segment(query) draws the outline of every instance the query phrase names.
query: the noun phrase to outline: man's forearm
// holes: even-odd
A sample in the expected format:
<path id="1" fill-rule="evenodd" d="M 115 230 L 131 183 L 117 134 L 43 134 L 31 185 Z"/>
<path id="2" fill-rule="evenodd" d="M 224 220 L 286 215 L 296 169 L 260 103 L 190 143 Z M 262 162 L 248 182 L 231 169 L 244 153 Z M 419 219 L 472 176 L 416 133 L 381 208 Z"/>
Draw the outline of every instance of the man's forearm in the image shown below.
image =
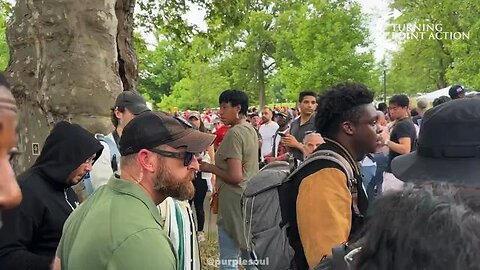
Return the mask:
<path id="1" fill-rule="evenodd" d="M 388 141 L 387 144 L 388 148 L 394 152 L 401 154 L 406 154 L 410 152 L 405 148 L 408 147 L 404 145 L 399 143 L 391 142 L 393 141 Z"/>
<path id="2" fill-rule="evenodd" d="M 225 182 L 232 185 L 238 185 L 238 183 L 232 179 L 231 175 L 226 171 L 221 169 L 215 165 L 212 164 L 211 167 L 211 173 L 215 174 L 218 178 L 219 177 Z"/>

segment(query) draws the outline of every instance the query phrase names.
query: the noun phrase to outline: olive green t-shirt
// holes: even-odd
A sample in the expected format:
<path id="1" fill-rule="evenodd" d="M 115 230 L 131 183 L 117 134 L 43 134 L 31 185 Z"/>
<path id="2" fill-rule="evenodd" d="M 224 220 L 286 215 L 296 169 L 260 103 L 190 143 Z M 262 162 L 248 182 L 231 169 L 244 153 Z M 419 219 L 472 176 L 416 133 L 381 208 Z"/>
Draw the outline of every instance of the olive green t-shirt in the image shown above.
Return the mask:
<path id="1" fill-rule="evenodd" d="M 107 185 L 102 186 L 71 214 L 64 225 L 62 238 L 56 255 L 61 259 L 62 270 L 130 270 L 134 269 L 155 270 L 175 270 L 177 265 L 174 250 L 167 236 L 162 228 L 162 222 L 159 211 L 153 201 L 143 190 L 140 186 L 130 181 L 115 178 L 111 178 Z"/>
<path id="2" fill-rule="evenodd" d="M 243 174 L 242 181 L 239 185 L 234 185 L 228 184 L 220 177 L 217 178 L 217 188 L 219 196 L 219 209 L 217 223 L 220 226 L 238 243 L 241 248 L 245 249 L 246 245 L 243 230 L 241 208 L 241 196 L 245 188 L 247 183 L 259 171 L 258 162 L 258 139 L 256 131 L 249 123 L 235 125 L 229 129 L 215 155 L 215 163 L 221 170 L 228 170 L 227 159 L 237 159 L 242 161 Z"/>

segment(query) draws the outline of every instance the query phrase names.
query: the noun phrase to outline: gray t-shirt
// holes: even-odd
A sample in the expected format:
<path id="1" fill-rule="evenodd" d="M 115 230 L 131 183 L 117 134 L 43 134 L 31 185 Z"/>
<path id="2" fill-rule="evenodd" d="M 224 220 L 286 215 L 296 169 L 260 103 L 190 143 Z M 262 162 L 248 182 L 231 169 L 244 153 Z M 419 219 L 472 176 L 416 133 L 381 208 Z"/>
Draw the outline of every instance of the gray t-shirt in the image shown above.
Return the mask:
<path id="1" fill-rule="evenodd" d="M 313 132 L 316 130 L 314 121 L 315 119 L 315 114 L 312 114 L 309 120 L 302 125 L 300 125 L 301 118 L 299 117 L 292 122 L 291 125 L 290 130 L 290 134 L 294 136 L 297 140 L 298 142 L 303 143 L 303 140 L 307 131 L 311 131 Z M 294 148 L 290 148 L 289 151 L 296 159 L 304 161 L 303 160 L 303 153 L 301 150 Z"/>

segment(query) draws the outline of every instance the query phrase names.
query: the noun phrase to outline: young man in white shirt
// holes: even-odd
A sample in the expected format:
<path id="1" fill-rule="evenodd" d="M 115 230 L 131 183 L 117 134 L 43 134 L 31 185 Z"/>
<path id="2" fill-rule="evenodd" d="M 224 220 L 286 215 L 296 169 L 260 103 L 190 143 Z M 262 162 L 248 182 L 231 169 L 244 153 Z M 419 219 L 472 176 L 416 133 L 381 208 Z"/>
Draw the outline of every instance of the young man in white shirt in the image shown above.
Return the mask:
<path id="1" fill-rule="evenodd" d="M 279 126 L 276 122 L 272 121 L 273 113 L 271 109 L 267 107 L 265 107 L 262 112 L 262 124 L 259 129 L 259 133 L 260 133 L 262 139 L 261 154 L 262 158 L 268 155 L 272 152 L 274 136 L 276 135 L 276 131 L 278 130 Z"/>

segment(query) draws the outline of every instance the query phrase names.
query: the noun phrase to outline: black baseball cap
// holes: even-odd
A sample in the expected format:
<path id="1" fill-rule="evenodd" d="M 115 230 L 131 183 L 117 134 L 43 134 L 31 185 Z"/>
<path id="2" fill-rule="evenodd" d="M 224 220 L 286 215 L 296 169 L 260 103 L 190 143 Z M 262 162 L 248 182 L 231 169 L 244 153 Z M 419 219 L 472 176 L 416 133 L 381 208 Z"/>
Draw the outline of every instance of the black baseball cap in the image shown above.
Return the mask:
<path id="1" fill-rule="evenodd" d="M 461 85 L 454 85 L 450 87 L 449 92 L 449 96 L 453 99 L 458 99 L 460 95 L 461 94 L 466 92 L 465 88 Z"/>
<path id="2" fill-rule="evenodd" d="M 147 106 L 145 100 L 141 94 L 135 91 L 124 91 L 120 94 L 119 94 L 115 102 L 115 105 L 113 109 L 116 107 L 120 107 L 127 108 L 132 114 L 137 115 L 138 115 L 144 112 L 150 111 L 150 110 Z"/>
<path id="3" fill-rule="evenodd" d="M 199 153 L 204 151 L 214 142 L 215 135 L 202 132 L 195 129 L 183 118 L 171 116 L 163 112 L 153 112 L 145 112 L 136 117 L 128 123 L 124 129 L 119 143 L 121 156 L 124 156 L 136 153 L 142 149 L 150 149 L 162 145 L 168 145 L 174 148 L 186 147 L 186 152 Z"/>

